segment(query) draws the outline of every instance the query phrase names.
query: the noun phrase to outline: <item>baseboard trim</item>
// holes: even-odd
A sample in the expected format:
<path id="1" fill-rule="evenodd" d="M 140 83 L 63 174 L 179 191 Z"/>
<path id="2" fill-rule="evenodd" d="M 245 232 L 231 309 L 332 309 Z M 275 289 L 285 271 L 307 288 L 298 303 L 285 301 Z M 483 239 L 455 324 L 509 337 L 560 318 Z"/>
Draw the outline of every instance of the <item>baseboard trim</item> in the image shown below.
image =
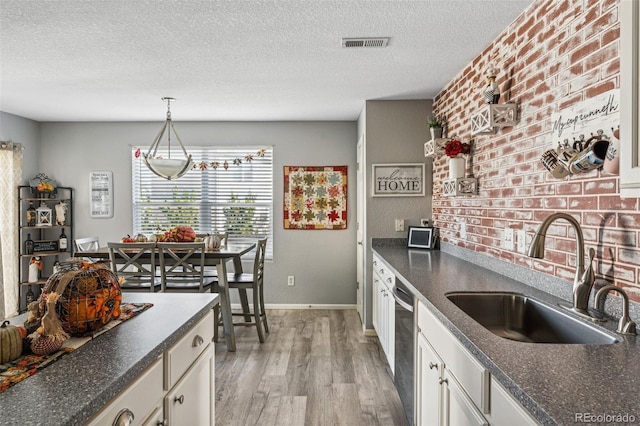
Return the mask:
<path id="1" fill-rule="evenodd" d="M 366 336 L 377 337 L 377 333 L 376 333 L 375 329 L 365 329 L 364 331 L 364 335 Z"/>
<path id="2" fill-rule="evenodd" d="M 265 309 L 284 310 L 312 309 L 327 310 L 356 310 L 356 304 L 265 304 Z M 241 304 L 231 304 L 232 309 L 241 309 Z"/>

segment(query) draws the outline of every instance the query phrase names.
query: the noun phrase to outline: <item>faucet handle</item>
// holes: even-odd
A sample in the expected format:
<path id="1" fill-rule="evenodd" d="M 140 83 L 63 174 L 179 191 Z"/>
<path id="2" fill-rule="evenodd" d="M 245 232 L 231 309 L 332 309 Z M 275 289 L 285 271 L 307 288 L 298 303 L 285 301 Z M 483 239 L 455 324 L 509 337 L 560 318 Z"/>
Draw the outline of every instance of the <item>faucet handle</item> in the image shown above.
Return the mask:
<path id="1" fill-rule="evenodd" d="M 600 301 L 605 294 L 612 290 L 617 291 L 621 296 L 623 301 L 622 314 L 616 331 L 620 334 L 630 334 L 634 335 L 637 334 L 636 329 L 636 325 L 634 321 L 632 321 L 629 315 L 629 301 L 627 293 L 620 287 L 611 284 L 603 287 L 597 292 L 595 299 L 595 305 L 597 309 L 600 304 Z"/>

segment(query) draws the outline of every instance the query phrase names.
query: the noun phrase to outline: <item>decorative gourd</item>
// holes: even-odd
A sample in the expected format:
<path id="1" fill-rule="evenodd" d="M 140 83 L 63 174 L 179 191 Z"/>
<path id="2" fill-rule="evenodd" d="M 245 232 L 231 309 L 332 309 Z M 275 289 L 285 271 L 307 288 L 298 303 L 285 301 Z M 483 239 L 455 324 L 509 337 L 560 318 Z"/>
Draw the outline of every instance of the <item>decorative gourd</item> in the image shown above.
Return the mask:
<path id="1" fill-rule="evenodd" d="M 216 250 L 220 249 L 221 245 L 221 238 L 217 235 L 207 235 L 205 239 L 205 245 L 206 249 L 212 250 Z"/>
<path id="2" fill-rule="evenodd" d="M 21 332 L 19 328 L 13 325 L 9 325 L 9 321 L 4 321 L 0 327 L 0 364 L 4 364 L 12 361 L 21 356 L 23 340 Z"/>

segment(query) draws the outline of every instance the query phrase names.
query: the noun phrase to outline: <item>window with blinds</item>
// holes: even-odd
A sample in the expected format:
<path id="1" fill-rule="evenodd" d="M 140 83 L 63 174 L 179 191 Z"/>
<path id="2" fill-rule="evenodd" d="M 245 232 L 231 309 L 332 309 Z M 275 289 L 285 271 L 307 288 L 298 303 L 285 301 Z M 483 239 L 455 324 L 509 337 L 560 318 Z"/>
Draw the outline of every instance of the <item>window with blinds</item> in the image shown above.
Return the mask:
<path id="1" fill-rule="evenodd" d="M 254 154 L 264 147 L 222 148 L 205 147 L 197 148 L 189 147 L 188 151 L 197 165 L 202 162 L 209 164 L 206 170 L 191 170 L 177 180 L 168 180 L 158 177 L 147 168 L 142 158 L 132 158 L 133 233 L 151 234 L 180 225 L 189 225 L 199 234 L 227 232 L 230 239 L 242 239 L 253 240 L 268 236 L 267 256 L 272 257 L 273 235 L 273 147 L 267 148 L 262 158 Z M 159 150 L 157 154 L 168 159 L 167 153 Z M 244 158 L 251 153 L 254 159 L 250 162 Z M 209 165 L 216 161 L 219 165 L 215 170 Z M 223 168 L 226 161 L 229 168 Z M 239 159 L 242 164 L 235 164 Z"/>

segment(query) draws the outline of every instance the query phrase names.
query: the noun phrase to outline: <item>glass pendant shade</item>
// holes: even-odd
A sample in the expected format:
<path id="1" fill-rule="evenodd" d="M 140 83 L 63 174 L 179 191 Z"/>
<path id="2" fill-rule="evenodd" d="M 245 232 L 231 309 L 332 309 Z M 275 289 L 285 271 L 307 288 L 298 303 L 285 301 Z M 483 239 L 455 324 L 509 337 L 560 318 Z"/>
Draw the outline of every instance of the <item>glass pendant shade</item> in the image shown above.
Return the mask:
<path id="1" fill-rule="evenodd" d="M 170 106 L 170 102 L 176 99 L 166 97 L 161 99 L 167 101 L 167 118 L 163 126 L 146 154 L 143 155 L 144 162 L 151 171 L 158 176 L 168 180 L 176 179 L 181 177 L 191 169 L 194 165 L 191 155 L 188 154 L 176 131 L 171 118 Z M 172 132 L 175 137 L 182 152 L 183 158 L 171 158 L 171 136 Z M 167 136 L 167 146 L 168 158 L 164 158 L 157 156 L 157 152 L 166 132 Z"/>

